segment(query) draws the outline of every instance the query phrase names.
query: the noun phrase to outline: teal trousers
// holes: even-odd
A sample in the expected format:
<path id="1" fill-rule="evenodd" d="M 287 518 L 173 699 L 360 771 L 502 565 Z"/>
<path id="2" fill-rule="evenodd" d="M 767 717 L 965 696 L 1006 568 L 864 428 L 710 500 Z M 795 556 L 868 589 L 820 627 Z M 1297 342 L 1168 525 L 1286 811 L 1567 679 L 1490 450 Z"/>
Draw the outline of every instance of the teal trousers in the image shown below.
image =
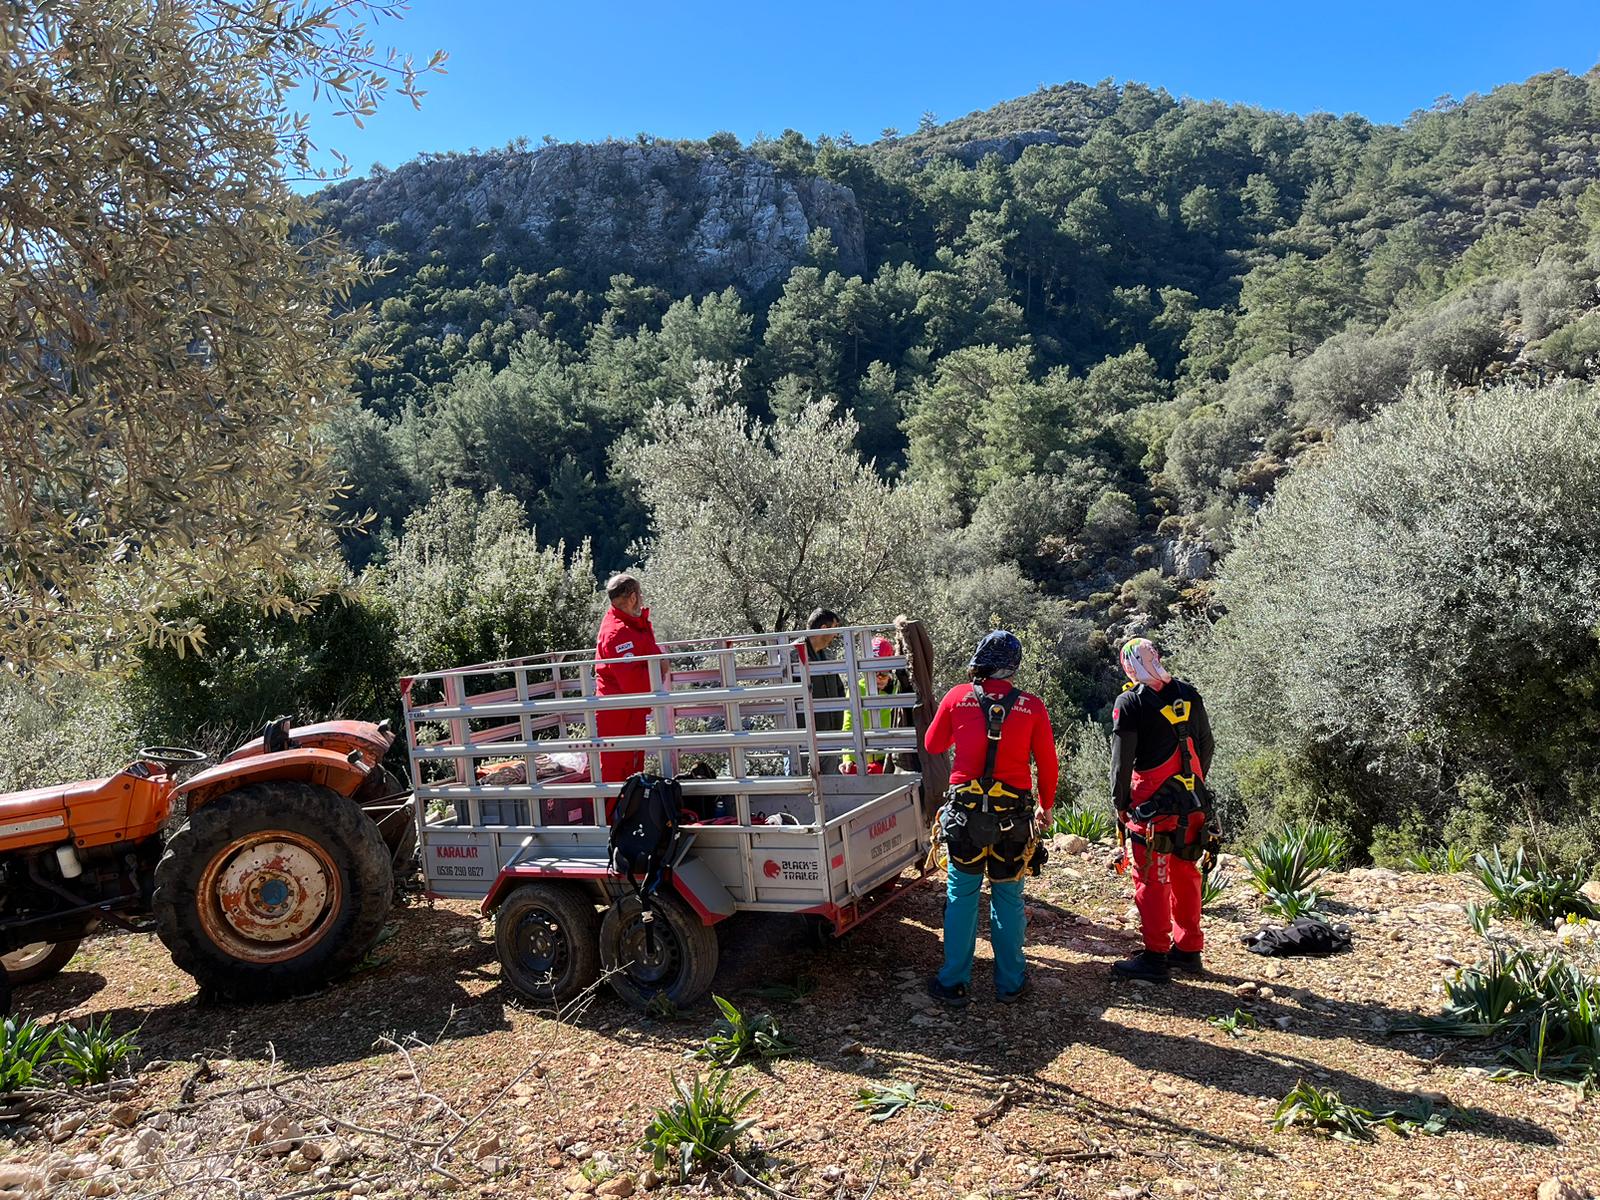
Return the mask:
<path id="1" fill-rule="evenodd" d="M 979 898 L 985 876 L 959 871 L 952 863 L 947 872 L 947 904 L 944 916 L 944 961 L 938 977 L 945 987 L 970 986 L 976 942 Z M 1026 922 L 1023 903 L 1023 883 L 1020 879 L 1012 882 L 990 883 L 990 913 L 989 936 L 995 963 L 994 974 L 996 993 L 1004 996 L 1021 988 L 1024 977 L 1023 941 Z"/>

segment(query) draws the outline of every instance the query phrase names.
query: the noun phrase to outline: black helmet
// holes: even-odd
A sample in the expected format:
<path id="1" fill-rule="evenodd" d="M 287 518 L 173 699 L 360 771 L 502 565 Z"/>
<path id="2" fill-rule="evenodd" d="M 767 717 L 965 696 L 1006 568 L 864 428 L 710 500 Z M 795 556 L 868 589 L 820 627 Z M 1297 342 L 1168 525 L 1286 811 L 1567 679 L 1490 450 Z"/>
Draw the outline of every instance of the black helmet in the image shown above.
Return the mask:
<path id="1" fill-rule="evenodd" d="M 980 678 L 1010 678 L 1022 662 L 1022 648 L 1018 639 L 1006 630 L 995 630 L 985 635 L 978 644 L 968 665 L 969 672 Z"/>

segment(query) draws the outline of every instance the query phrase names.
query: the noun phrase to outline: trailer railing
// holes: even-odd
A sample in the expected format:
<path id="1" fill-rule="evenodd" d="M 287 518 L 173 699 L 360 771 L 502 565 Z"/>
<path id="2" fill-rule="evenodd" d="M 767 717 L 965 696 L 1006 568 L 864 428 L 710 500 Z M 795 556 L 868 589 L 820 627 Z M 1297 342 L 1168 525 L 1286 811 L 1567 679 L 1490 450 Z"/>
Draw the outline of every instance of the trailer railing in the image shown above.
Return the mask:
<path id="1" fill-rule="evenodd" d="M 879 671 L 907 678 L 905 655 L 873 655 L 873 639 L 894 636 L 893 625 L 862 625 L 838 628 L 680 640 L 664 644 L 660 654 L 621 660 L 597 660 L 592 650 L 560 652 L 423 673 L 400 681 L 418 822 L 466 827 L 517 827 L 607 823 L 605 799 L 616 795 L 620 781 L 602 779 L 601 754 L 642 751 L 660 774 L 682 775 L 694 758 L 711 768 L 714 777 L 683 780 L 686 795 L 729 797 L 735 807 L 733 829 L 755 829 L 755 801 L 766 819 L 785 812 L 794 823 L 819 829 L 831 819 L 816 781 L 848 755 L 862 772 L 872 757 L 916 751 L 917 735 L 908 723 L 879 729 L 875 714 L 913 709 L 919 701 L 914 691 L 880 692 Z M 647 692 L 597 695 L 596 668 L 622 660 L 648 667 Z M 605 710 L 648 710 L 650 731 L 636 736 L 598 736 L 594 717 Z M 817 730 L 817 717 L 829 713 L 848 714 L 850 730 Z M 810 637 L 835 636 L 838 656 L 822 657 L 810 649 Z M 819 679 L 839 677 L 843 696 L 815 696 Z M 493 763 L 511 782 L 480 779 L 480 767 Z M 454 822 L 433 811 L 443 802 Z"/>

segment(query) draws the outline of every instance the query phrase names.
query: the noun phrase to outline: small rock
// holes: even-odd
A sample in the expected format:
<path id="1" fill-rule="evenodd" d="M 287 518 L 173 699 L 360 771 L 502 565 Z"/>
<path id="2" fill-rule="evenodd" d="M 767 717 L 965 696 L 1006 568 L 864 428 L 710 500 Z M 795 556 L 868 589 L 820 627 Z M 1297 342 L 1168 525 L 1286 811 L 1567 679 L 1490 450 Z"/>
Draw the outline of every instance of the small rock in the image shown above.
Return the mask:
<path id="1" fill-rule="evenodd" d="M 365 1196 L 371 1191 L 371 1184 L 365 1180 L 358 1180 L 350 1184 L 347 1189 L 351 1196 Z"/>
<path id="2" fill-rule="evenodd" d="M 506 1157 L 499 1154 L 478 1158 L 476 1166 L 489 1175 L 497 1175 L 511 1167 L 510 1160 Z"/>
<path id="3" fill-rule="evenodd" d="M 836 1164 L 831 1164 L 824 1167 L 819 1174 L 819 1178 L 825 1183 L 836 1183 L 842 1179 L 845 1173 L 844 1168 Z"/>
<path id="4" fill-rule="evenodd" d="M 331 1178 L 332 1172 L 332 1168 L 326 1165 L 317 1165 L 312 1172 L 314 1179 L 319 1182 L 325 1182 Z"/>
<path id="5" fill-rule="evenodd" d="M 647 1168 L 638 1175 L 639 1186 L 646 1190 L 653 1190 L 659 1187 L 665 1181 L 665 1177 L 658 1173 L 652 1168 Z"/>
<path id="6" fill-rule="evenodd" d="M 299 1154 L 308 1161 L 313 1163 L 320 1162 L 324 1157 L 324 1152 L 321 1146 L 313 1141 L 305 1141 L 299 1148 Z"/>
<path id="7" fill-rule="evenodd" d="M 119 1189 L 112 1172 L 108 1169 L 102 1172 L 97 1172 L 89 1181 L 85 1189 L 86 1196 L 93 1198 L 109 1197 L 115 1195 Z"/>
<path id="8" fill-rule="evenodd" d="M 1281 1030 L 1287 1030 L 1293 1023 L 1293 1019 L 1288 1016 L 1281 1016 L 1273 1019 L 1273 1023 Z"/>
<path id="9" fill-rule="evenodd" d="M 1452 1102 L 1446 1093 L 1434 1090 L 1420 1090 L 1413 1093 L 1418 1099 L 1435 1107 L 1450 1107 Z"/>
<path id="10" fill-rule="evenodd" d="M 1233 994 L 1238 997 L 1243 998 L 1248 998 L 1256 995 L 1257 985 L 1252 982 L 1244 982 L 1237 985 L 1233 988 Z"/>
<path id="11" fill-rule="evenodd" d="M 1071 834 L 1062 834 L 1052 838 L 1051 847 L 1053 851 L 1063 855 L 1078 855 L 1086 853 L 1089 847 L 1088 840 L 1079 835 Z"/>
<path id="12" fill-rule="evenodd" d="M 1180 1094 L 1179 1089 L 1173 1085 L 1162 1080 L 1152 1080 L 1150 1087 L 1152 1091 L 1159 1095 L 1170 1097 L 1175 1097 Z"/>
<path id="13" fill-rule="evenodd" d="M 600 1196 L 623 1198 L 633 1196 L 635 1189 L 635 1183 L 631 1176 L 624 1174 L 615 1177 L 599 1185 L 594 1194 Z"/>
<path id="14" fill-rule="evenodd" d="M 859 1041 L 853 1040 L 845 1043 L 841 1048 L 839 1052 L 842 1056 L 863 1055 L 866 1053 L 864 1045 Z"/>
<path id="15" fill-rule="evenodd" d="M 61 1115 L 48 1127 L 48 1135 L 52 1141 L 57 1143 L 67 1140 L 83 1127 L 87 1119 L 86 1113 L 81 1112 L 74 1112 Z"/>
<path id="16" fill-rule="evenodd" d="M 474 1157 L 481 1160 L 498 1154 L 503 1149 L 499 1135 L 491 1134 L 479 1141 L 474 1153 Z"/>
<path id="17" fill-rule="evenodd" d="M 7 1197 L 26 1197 L 30 1200 L 44 1197 L 50 1193 L 46 1168 L 23 1165 L 19 1163 L 0 1163 L 0 1192 Z"/>
<path id="18" fill-rule="evenodd" d="M 1579 889 L 1580 894 L 1593 905 L 1600 907 L 1600 880 L 1592 880 L 1583 884 Z"/>
<path id="19" fill-rule="evenodd" d="M 284 1169 L 293 1174 L 303 1174 L 311 1171 L 314 1164 L 297 1151 L 288 1157 L 284 1164 Z"/>
<path id="20" fill-rule="evenodd" d="M 1270 962 L 1263 968 L 1263 974 L 1270 979 L 1280 979 L 1288 973 L 1287 969 L 1283 964 L 1276 962 Z"/>
<path id="21" fill-rule="evenodd" d="M 588 1194 L 592 1193 L 595 1187 L 595 1183 L 580 1172 L 575 1171 L 568 1174 L 562 1181 L 562 1185 L 569 1193 Z"/>
<path id="22" fill-rule="evenodd" d="M 1264 986 L 1257 989 L 1256 996 L 1261 999 L 1266 1000 L 1275 998 L 1276 994 L 1275 990 L 1270 987 Z"/>
<path id="23" fill-rule="evenodd" d="M 1539 1184 L 1536 1195 L 1538 1200 L 1587 1200 L 1583 1192 L 1566 1180 L 1561 1178 L 1550 1178 Z"/>
<path id="24" fill-rule="evenodd" d="M 1171 1190 L 1176 1196 L 1191 1195 L 1197 1192 L 1197 1185 L 1190 1181 L 1186 1180 L 1173 1178 L 1166 1181 Z"/>
<path id="25" fill-rule="evenodd" d="M 580 1141 L 573 1143 L 566 1148 L 566 1153 L 573 1158 L 582 1161 L 592 1157 L 594 1152 L 592 1147 L 588 1142 Z"/>

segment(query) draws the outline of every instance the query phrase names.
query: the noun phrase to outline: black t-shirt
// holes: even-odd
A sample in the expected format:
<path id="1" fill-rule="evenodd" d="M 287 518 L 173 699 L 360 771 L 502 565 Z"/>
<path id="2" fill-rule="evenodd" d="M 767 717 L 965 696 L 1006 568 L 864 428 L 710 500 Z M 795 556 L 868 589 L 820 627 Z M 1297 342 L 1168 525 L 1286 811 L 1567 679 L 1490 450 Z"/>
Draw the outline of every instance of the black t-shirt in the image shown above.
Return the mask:
<path id="1" fill-rule="evenodd" d="M 1122 693 L 1113 707 L 1112 765 L 1111 778 L 1114 805 L 1120 810 L 1129 807 L 1132 772 L 1151 770 L 1170 759 L 1179 746 L 1176 729 L 1162 714 L 1162 708 L 1178 700 L 1188 700 L 1191 707 L 1187 725 L 1203 775 L 1209 773 L 1214 747 L 1212 732 L 1200 694 L 1190 685 L 1175 678 L 1158 691 L 1143 683 Z"/>

